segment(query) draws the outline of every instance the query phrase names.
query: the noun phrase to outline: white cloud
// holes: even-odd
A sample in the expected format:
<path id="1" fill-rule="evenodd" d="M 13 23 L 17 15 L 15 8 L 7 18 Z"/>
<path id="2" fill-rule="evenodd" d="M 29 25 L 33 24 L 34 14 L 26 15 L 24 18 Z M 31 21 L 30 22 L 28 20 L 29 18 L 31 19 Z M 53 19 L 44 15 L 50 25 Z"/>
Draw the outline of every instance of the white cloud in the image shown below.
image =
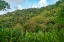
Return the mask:
<path id="1" fill-rule="evenodd" d="M 47 0 L 40 0 L 39 4 L 38 2 L 39 7 L 46 6 L 48 5 Z"/>
<path id="2" fill-rule="evenodd" d="M 30 6 L 31 8 L 31 2 L 30 4 L 28 0 L 5 0 L 6 2 L 14 4 L 13 8 L 18 9 L 20 8 L 21 10 L 22 8 L 20 5 L 23 1 L 26 2 L 26 3 L 29 9 Z M 45 0 L 40 0 L 38 3 L 33 5 L 32 8 L 35 8 L 40 7 L 38 8 L 45 6 L 47 6 L 47 1 Z M 16 5 L 18 6 L 15 6 Z"/>
<path id="3" fill-rule="evenodd" d="M 9 3 L 10 2 L 16 4 L 21 4 L 22 1 L 25 1 L 23 0 L 4 0 Z"/>
<path id="4" fill-rule="evenodd" d="M 18 4 L 18 9 L 21 10 L 23 9 L 20 4 L 19 6 Z"/>
<path id="5" fill-rule="evenodd" d="M 38 3 L 33 5 L 32 8 L 38 8 L 43 7 L 48 5 L 47 0 L 40 0 Z"/>
<path id="6" fill-rule="evenodd" d="M 5 14 L 3 13 L 7 13 L 7 11 L 2 11 L 4 10 L 0 11 L 0 15 Z"/>
<path id="7" fill-rule="evenodd" d="M 38 8 L 37 4 L 35 4 L 31 7 L 34 8 Z"/>
<path id="8" fill-rule="evenodd" d="M 10 6 L 16 10 L 18 9 L 22 9 L 21 6 L 22 2 L 27 1 L 25 0 L 4 0 L 10 4 Z"/>
<path id="9" fill-rule="evenodd" d="M 14 11 L 16 11 L 12 9 L 8 9 L 6 10 L 2 10 L 0 11 L 0 15 L 5 14 L 5 13 Z"/>

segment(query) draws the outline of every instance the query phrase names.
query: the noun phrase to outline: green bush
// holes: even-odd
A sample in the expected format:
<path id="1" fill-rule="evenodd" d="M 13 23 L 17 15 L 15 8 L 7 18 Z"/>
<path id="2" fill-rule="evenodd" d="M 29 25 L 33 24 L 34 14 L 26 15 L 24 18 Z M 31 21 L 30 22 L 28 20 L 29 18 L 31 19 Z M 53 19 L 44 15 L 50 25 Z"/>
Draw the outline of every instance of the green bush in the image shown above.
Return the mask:
<path id="1" fill-rule="evenodd" d="M 28 31 L 24 32 L 22 30 L 18 30 L 14 29 L 16 30 L 12 29 L 7 29 L 3 28 L 1 29 L 0 27 L 0 42 L 64 42 L 64 29 L 61 29 L 59 32 L 57 29 L 54 31 L 48 32 L 44 32 L 40 31 L 36 33 L 37 32 L 26 32 Z"/>

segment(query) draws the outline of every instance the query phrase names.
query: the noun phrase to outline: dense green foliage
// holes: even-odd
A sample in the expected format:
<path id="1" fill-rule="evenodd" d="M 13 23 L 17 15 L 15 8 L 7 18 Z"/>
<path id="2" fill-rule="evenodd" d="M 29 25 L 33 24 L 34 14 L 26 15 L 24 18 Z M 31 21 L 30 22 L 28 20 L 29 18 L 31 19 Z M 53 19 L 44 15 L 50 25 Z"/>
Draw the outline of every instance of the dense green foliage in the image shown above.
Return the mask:
<path id="1" fill-rule="evenodd" d="M 0 15 L 0 42 L 5 42 L 3 41 L 8 42 L 64 42 L 64 0 L 59 0 L 61 1 L 56 2 L 56 4 L 47 6 L 46 7 L 36 8 L 25 9 L 21 10 L 17 10 L 13 12 L 10 12 L 6 14 L 2 15 Z"/>
<path id="2" fill-rule="evenodd" d="M 0 0 L 0 10 L 4 9 L 4 11 L 6 7 L 7 8 L 9 9 L 10 7 L 8 3 L 3 0 Z"/>
<path id="3" fill-rule="evenodd" d="M 21 30 L 8 29 L 4 28 L 6 29 L 0 29 L 0 42 L 64 42 L 64 29 L 61 29 L 59 32 L 57 28 L 56 30 L 49 32 L 51 31 L 45 32 L 40 31 L 36 33 L 34 32 L 35 33 L 29 32 L 24 32 Z"/>
<path id="4" fill-rule="evenodd" d="M 41 7 L 41 8 L 30 8 L 30 9 L 16 10 L 16 11 L 12 12 L 11 13 L 9 12 L 9 13 L 3 15 L 0 15 L 0 28 L 20 28 L 23 29 L 24 31 L 33 31 L 34 32 L 34 31 L 36 32 L 40 30 L 45 31 L 48 29 L 49 30 L 49 29 L 58 28 L 59 25 L 62 25 L 60 24 L 58 25 L 58 23 L 60 23 L 60 21 L 59 18 L 62 19 L 59 17 L 60 14 L 62 14 L 62 16 L 61 17 L 64 18 L 63 16 L 64 16 L 64 14 L 63 14 L 64 12 L 60 10 L 62 10 L 62 7 L 63 7 L 64 3 L 63 1 L 58 1 L 58 2 L 56 2 L 56 4 L 53 5 L 50 5 L 45 7 Z M 64 24 L 64 23 L 63 23 L 64 21 L 63 20 L 64 20 L 64 19 L 62 20 L 61 21 L 63 21 L 62 23 Z M 60 26 L 61 29 L 61 26 Z M 59 22 L 57 23 L 57 22 Z M 63 10 L 64 10 L 64 9 Z M 63 25 L 64 26 L 64 25 Z M 63 28 L 63 27 L 62 27 Z"/>
<path id="5" fill-rule="evenodd" d="M 59 28 L 64 28 L 64 4 L 61 8 L 61 9 L 58 13 L 58 15 L 56 19 L 58 20 L 56 20 L 58 27 Z"/>

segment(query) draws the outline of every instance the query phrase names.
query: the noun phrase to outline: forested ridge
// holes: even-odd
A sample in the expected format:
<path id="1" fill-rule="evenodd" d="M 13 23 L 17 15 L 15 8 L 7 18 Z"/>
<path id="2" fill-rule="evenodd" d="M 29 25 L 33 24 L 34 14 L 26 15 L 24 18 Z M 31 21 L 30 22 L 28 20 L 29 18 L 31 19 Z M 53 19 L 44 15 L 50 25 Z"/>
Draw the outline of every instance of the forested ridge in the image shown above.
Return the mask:
<path id="1" fill-rule="evenodd" d="M 31 8 L 27 9 L 17 10 L 13 12 L 9 12 L 3 15 L 0 15 L 0 35 L 1 39 L 0 37 L 1 42 L 7 41 L 5 42 L 12 42 L 10 41 L 15 42 L 64 42 L 64 0 L 60 0 L 54 4 L 46 6 L 47 7 L 35 8 Z M 10 37 L 8 37 L 5 36 L 9 36 Z M 7 37 L 6 38 L 5 38 L 3 37 Z"/>
<path id="2" fill-rule="evenodd" d="M 45 7 L 41 7 L 41 8 L 30 8 L 30 9 L 17 10 L 13 12 L 9 12 L 7 14 L 4 14 L 4 15 L 0 15 L 0 28 L 23 28 L 23 30 L 25 30 L 26 31 L 27 30 L 27 31 L 33 31 L 34 30 L 34 31 L 38 31 L 40 28 L 42 31 L 43 29 L 48 29 L 48 28 L 57 28 L 58 26 L 55 19 L 56 19 L 56 17 L 58 16 L 58 13 L 62 8 L 63 7 L 64 3 L 63 1 L 58 1 L 58 2 L 56 2 L 56 4 L 50 5 Z M 61 28 L 63 28 L 60 26 Z M 37 28 L 37 27 L 39 27 Z M 60 21 L 59 22 L 60 22 Z M 27 29 L 28 29 L 28 30 Z M 37 30 L 36 30 L 37 29 Z"/>

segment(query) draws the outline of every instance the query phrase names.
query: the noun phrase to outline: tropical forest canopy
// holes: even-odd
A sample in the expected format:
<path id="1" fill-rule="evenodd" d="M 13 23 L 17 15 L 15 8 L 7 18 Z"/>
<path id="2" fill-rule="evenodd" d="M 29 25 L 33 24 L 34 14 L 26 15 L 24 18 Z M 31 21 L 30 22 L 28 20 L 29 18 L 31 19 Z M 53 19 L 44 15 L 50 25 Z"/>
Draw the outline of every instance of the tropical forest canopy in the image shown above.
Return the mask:
<path id="1" fill-rule="evenodd" d="M 13 12 L 9 12 L 3 15 L 0 15 L 0 42 L 64 42 L 64 0 L 60 0 L 54 4 L 46 6 L 47 7 L 36 8 L 32 8 L 20 10 L 17 10 Z M 9 4 L 2 0 L 0 0 L 0 10 L 7 8 L 10 8 Z"/>
<path id="2" fill-rule="evenodd" d="M 0 28 L 21 28 L 25 31 L 33 31 L 46 30 L 49 28 L 51 29 L 52 28 L 63 28 L 64 26 L 64 20 L 63 22 L 64 18 L 64 11 L 63 13 L 64 9 L 64 1 L 62 0 L 58 0 L 60 1 L 56 2 L 56 4 L 47 6 L 46 7 L 36 8 L 22 9 L 24 10 L 17 10 L 13 12 L 9 12 L 6 14 L 0 16 Z M 1 4 L 0 2 L 0 7 L 3 7 L 1 8 L 0 9 L 1 11 L 3 9 L 7 7 L 5 6 L 9 6 L 7 5 L 9 4 L 4 1 L 0 0 Z M 2 5 L 2 3 L 3 3 L 3 4 Z M 5 3 L 6 3 L 6 4 L 5 5 Z"/>

